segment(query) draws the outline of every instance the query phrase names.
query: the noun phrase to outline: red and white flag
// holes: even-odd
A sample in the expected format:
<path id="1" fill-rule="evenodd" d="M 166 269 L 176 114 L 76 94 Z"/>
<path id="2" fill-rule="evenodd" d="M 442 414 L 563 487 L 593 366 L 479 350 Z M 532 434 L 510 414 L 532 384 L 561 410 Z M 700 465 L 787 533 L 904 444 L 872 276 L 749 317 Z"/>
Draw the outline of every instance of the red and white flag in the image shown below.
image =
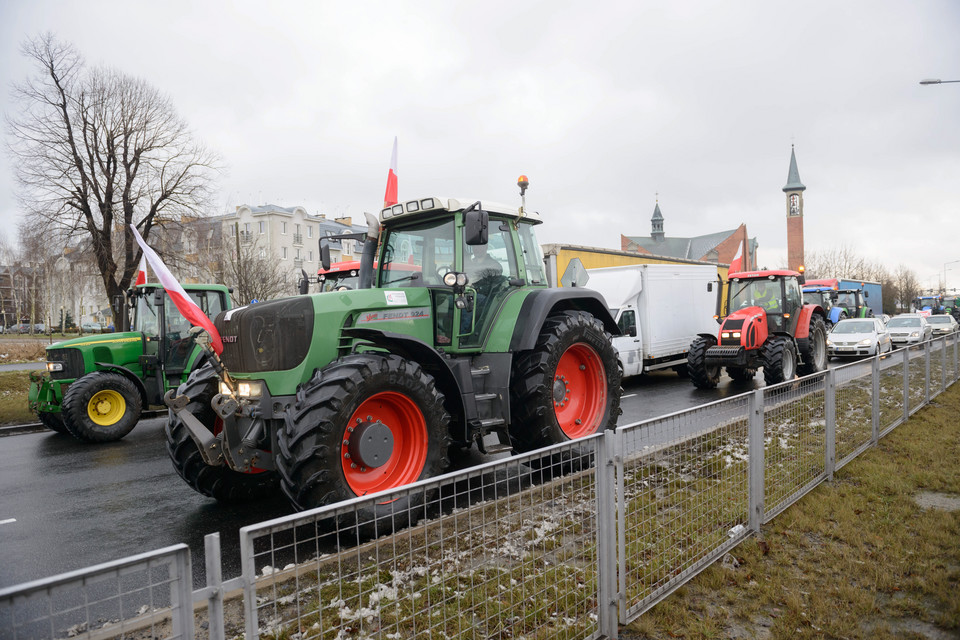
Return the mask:
<path id="1" fill-rule="evenodd" d="M 384 201 L 384 208 L 398 203 L 398 188 L 397 157 L 398 153 L 397 146 L 397 137 L 395 137 L 392 153 L 390 169 L 389 169 L 385 194 Z"/>
<path id="2" fill-rule="evenodd" d="M 138 269 L 137 274 L 134 285 L 135 286 L 143 284 L 146 284 L 146 271 L 147 267 L 146 258 L 145 254 L 142 254 L 141 260 Z"/>
<path id="3" fill-rule="evenodd" d="M 743 250 L 743 242 L 741 241 L 738 246 L 737 253 L 731 261 L 730 266 L 728 270 L 728 274 L 742 271 L 742 264 L 743 260 L 742 256 Z"/>
<path id="4" fill-rule="evenodd" d="M 223 345 L 221 337 L 210 319 L 189 296 L 152 248 L 147 245 L 133 224 L 130 227 L 138 244 L 141 248 L 144 256 L 168 295 L 182 315 L 193 325 L 203 327 L 209 334 L 211 338 L 211 344 L 218 355 L 223 352 Z"/>

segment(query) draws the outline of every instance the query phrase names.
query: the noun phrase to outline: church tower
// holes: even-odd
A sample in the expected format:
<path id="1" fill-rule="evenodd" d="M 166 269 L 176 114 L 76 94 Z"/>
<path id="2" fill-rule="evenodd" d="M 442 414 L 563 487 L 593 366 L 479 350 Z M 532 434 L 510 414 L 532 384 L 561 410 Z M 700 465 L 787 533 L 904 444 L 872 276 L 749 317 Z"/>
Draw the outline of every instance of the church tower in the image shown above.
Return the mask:
<path id="1" fill-rule="evenodd" d="M 782 189 L 786 196 L 787 232 L 787 248 L 788 252 L 787 259 L 788 269 L 796 271 L 804 264 L 803 209 L 803 191 L 807 188 L 800 181 L 794 149 L 791 144 L 791 155 L 787 183 Z"/>
<path id="2" fill-rule="evenodd" d="M 653 216 L 651 219 L 651 238 L 656 242 L 662 242 L 664 239 L 664 232 L 663 225 L 664 219 L 660 210 L 658 202 L 657 202 Z"/>

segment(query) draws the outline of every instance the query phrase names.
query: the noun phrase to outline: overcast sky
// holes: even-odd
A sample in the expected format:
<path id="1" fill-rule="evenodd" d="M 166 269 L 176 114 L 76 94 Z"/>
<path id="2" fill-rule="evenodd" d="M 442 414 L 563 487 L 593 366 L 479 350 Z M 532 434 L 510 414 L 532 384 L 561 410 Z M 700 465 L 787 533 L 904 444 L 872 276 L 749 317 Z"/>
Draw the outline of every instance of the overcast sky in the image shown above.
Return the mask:
<path id="1" fill-rule="evenodd" d="M 934 285 L 947 267 L 947 286 L 960 288 L 960 84 L 919 86 L 921 78 L 960 80 L 960 1 L 880 0 L 617 2 L 290 2 L 266 3 L 6 0 L 0 4 L 0 76 L 4 114 L 12 108 L 8 88 L 31 71 L 18 49 L 25 38 L 49 31 L 74 44 L 90 64 L 110 66 L 143 78 L 168 95 L 199 138 L 220 154 L 228 171 L 220 177 L 216 214 L 243 204 L 303 205 L 312 213 L 360 216 L 381 206 L 393 139 L 399 137 L 399 198 L 452 195 L 518 204 L 517 175 L 530 177 L 527 205 L 544 216 L 540 240 L 620 249 L 620 234 L 650 236 L 650 220 L 658 196 L 667 236 L 689 236 L 736 228 L 742 221 L 760 244 L 760 266 L 786 265 L 785 183 L 794 143 L 804 194 L 806 251 L 848 247 L 889 267 L 908 264 L 924 285 Z M 9 156 L 0 158 L 0 233 L 12 239 L 19 218 Z"/>

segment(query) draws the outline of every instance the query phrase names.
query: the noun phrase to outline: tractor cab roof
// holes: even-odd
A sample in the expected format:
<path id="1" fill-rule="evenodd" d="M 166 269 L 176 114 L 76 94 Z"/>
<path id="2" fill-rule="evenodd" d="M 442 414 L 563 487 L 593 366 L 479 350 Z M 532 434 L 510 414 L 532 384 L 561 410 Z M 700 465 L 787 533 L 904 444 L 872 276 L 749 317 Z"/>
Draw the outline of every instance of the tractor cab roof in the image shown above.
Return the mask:
<path id="1" fill-rule="evenodd" d="M 443 212 L 456 212 L 466 208 L 478 201 L 474 199 L 455 198 L 428 197 L 417 200 L 410 200 L 382 209 L 380 213 L 380 223 L 388 223 L 400 218 L 408 219 L 417 218 Z M 538 212 L 522 211 L 519 207 L 481 200 L 479 208 L 490 213 L 509 216 L 517 219 L 524 218 L 535 224 L 542 223 L 542 218 Z"/>
<path id="2" fill-rule="evenodd" d="M 728 275 L 728 280 L 772 279 L 791 277 L 800 278 L 800 273 L 788 270 L 764 270 L 762 271 L 736 272 Z"/>

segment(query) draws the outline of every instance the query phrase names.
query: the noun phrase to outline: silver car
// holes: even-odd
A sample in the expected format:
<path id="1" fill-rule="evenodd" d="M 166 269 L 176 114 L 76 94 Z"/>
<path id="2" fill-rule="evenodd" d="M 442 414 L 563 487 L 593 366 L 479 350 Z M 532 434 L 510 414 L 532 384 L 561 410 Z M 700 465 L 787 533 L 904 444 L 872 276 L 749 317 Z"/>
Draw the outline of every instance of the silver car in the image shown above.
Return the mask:
<path id="1" fill-rule="evenodd" d="M 953 333 L 957 331 L 960 326 L 952 315 L 941 314 L 939 315 L 932 315 L 926 318 L 932 329 L 932 334 L 934 337 Z"/>
<path id="2" fill-rule="evenodd" d="M 918 314 L 901 314 L 890 319 L 886 327 L 893 341 L 894 348 L 898 348 L 905 345 L 919 343 L 928 340 L 932 335 L 932 328 L 925 318 Z"/>
<path id="3" fill-rule="evenodd" d="M 832 328 L 827 338 L 827 345 L 828 357 L 871 356 L 890 352 L 893 348 L 891 337 L 880 318 L 865 318 L 861 319 L 847 319 L 841 320 Z"/>

